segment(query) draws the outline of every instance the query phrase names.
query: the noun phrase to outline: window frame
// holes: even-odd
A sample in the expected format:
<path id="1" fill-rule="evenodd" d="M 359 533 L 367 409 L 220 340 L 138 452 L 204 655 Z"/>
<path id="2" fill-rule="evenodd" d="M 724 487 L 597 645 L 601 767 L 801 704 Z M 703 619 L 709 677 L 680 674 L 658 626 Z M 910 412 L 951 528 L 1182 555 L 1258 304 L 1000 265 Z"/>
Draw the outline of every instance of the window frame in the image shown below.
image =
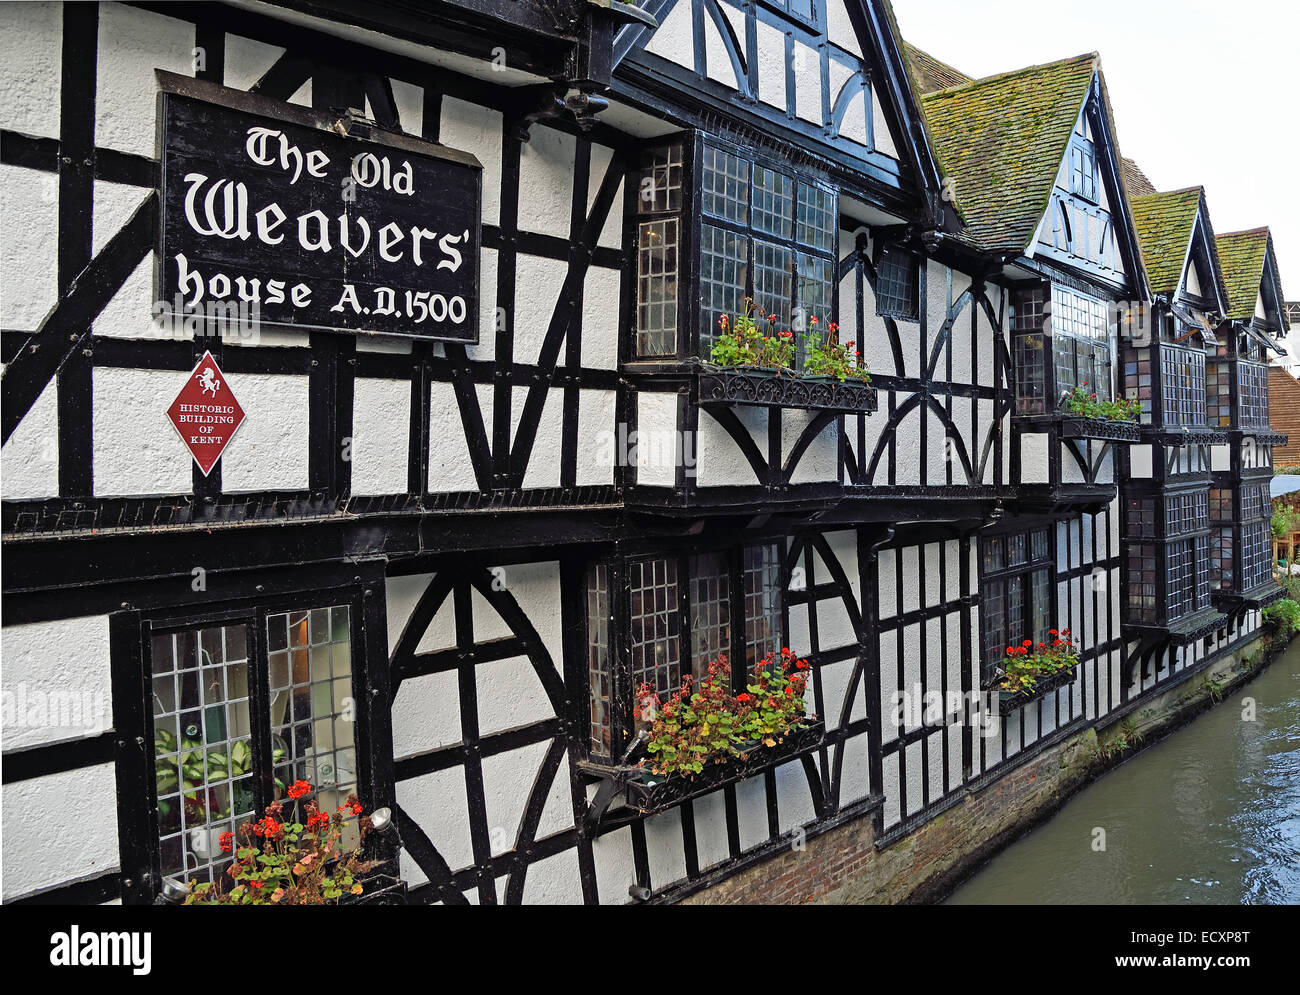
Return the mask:
<path id="1" fill-rule="evenodd" d="M 166 876 L 162 872 L 162 849 L 156 778 L 153 637 L 241 624 L 248 626 L 248 703 L 254 784 L 253 811 L 256 819 L 273 797 L 272 725 L 267 618 L 276 615 L 345 606 L 349 609 L 349 652 L 351 696 L 355 710 L 353 738 L 356 794 L 368 811 L 394 802 L 394 782 L 391 743 L 391 716 L 386 697 L 389 677 L 386 645 L 380 645 L 383 627 L 383 583 L 344 583 L 322 589 L 227 600 L 203 606 L 170 607 L 118 613 L 119 636 L 113 648 L 113 665 L 140 694 L 115 709 L 115 722 L 139 749 L 120 751 L 116 761 L 119 790 L 119 832 L 124 904 L 150 904 L 160 892 Z M 388 865 L 376 868 L 378 873 L 398 874 L 391 844 L 379 842 L 375 853 Z"/>
<path id="2" fill-rule="evenodd" d="M 620 348 L 626 364 L 678 364 L 707 358 L 706 345 L 715 335 L 716 317 L 705 319 L 706 229 L 716 230 L 743 244 L 743 286 L 735 292 L 735 314 L 744 298 L 756 296 L 756 261 L 761 242 L 787 255 L 789 326 L 796 334 L 796 365 L 802 365 L 802 335 L 811 325 L 800 328 L 796 317 L 805 303 L 801 289 L 810 265 L 824 266 L 825 280 L 817 282 L 826 298 L 811 306 L 823 324 L 837 320 L 841 189 L 825 174 L 760 150 L 745 147 L 724 136 L 695 129 L 643 144 L 643 159 L 628 170 L 638 189 L 646 173 L 646 163 L 657 151 L 679 145 L 682 150 L 682 188 L 679 208 L 660 211 L 642 211 L 640 195 L 631 198 L 624 234 L 632 253 L 629 331 Z M 675 349 L 642 355 L 642 228 L 644 224 L 675 222 L 678 229 Z M 736 157 L 747 164 L 744 221 L 705 212 L 706 149 Z M 789 235 L 766 231 L 754 223 L 755 175 L 760 170 L 771 170 L 790 179 Z M 803 185 L 821 191 L 832 199 L 824 209 L 829 216 L 826 246 L 801 238 L 800 197 Z"/>
<path id="3" fill-rule="evenodd" d="M 1052 578 L 1057 564 L 1056 529 L 1051 521 L 1043 521 L 980 536 L 978 552 L 979 580 L 979 629 L 982 684 L 989 685 L 1005 659 L 1005 647 L 1023 644 L 1024 638 L 1033 638 L 1035 642 L 1044 641 L 1056 623 L 1058 605 L 1056 584 Z M 1041 633 L 1028 634 L 1033 625 L 1035 610 L 1033 577 L 1044 570 L 1047 574 L 1046 593 L 1047 603 L 1041 609 L 1045 620 Z M 1021 580 L 1022 596 L 1019 635 L 1014 637 L 1007 611 L 1009 584 L 1014 579 Z M 988 611 L 994 602 L 989 594 L 992 585 L 1004 585 L 1001 629 L 998 640 L 993 640 L 989 625 Z M 1025 554 L 1024 562 L 1011 564 L 1009 538 L 1023 538 Z M 988 567 L 988 551 L 992 542 L 1002 542 L 1002 566 L 994 568 Z M 1045 535 L 1045 552 L 1037 558 L 1033 551 L 1033 536 L 1039 532 Z"/>
<path id="4" fill-rule="evenodd" d="M 789 570 L 784 536 L 709 546 L 675 548 L 658 552 L 641 551 L 589 561 L 583 573 L 584 594 L 583 645 L 586 649 L 586 687 L 582 689 L 586 722 L 581 728 L 581 748 L 586 756 L 611 760 L 622 756 L 635 737 L 634 696 L 639 679 L 634 666 L 634 622 L 632 614 L 633 572 L 659 560 L 675 562 L 676 604 L 669 609 L 674 617 L 677 676 L 669 677 L 667 693 L 675 692 L 687 670 L 699 677 L 704 660 L 695 660 L 695 561 L 705 557 L 721 557 L 726 569 L 727 653 L 731 666 L 731 691 L 742 692 L 748 681 L 749 662 L 738 668 L 734 661 L 745 658 L 750 645 L 750 617 L 745 613 L 750 592 L 746 586 L 746 552 L 754 548 L 775 547 L 777 559 L 775 620 L 777 650 L 789 644 Z M 591 580 L 603 572 L 608 588 L 607 617 L 601 621 L 592 617 Z M 602 628 L 607 652 L 602 675 L 592 655 L 593 640 Z M 599 676 L 601 685 L 608 688 L 608 698 L 601 698 L 593 691 Z M 608 744 L 596 742 L 595 729 L 608 729 Z M 606 717 L 603 725 L 594 719 L 598 710 Z"/>

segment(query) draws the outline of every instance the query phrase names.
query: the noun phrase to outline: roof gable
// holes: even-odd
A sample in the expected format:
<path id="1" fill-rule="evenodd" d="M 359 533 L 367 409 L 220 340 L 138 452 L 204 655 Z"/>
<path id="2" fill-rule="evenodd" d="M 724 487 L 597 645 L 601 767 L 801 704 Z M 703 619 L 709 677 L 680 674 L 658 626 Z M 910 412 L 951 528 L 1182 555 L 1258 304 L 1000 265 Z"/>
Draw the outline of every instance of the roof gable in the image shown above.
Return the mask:
<path id="1" fill-rule="evenodd" d="M 1257 301 L 1263 300 L 1266 310 L 1274 313 L 1265 315 L 1269 322 L 1280 328 L 1287 328 L 1287 322 L 1281 289 L 1277 280 L 1277 269 L 1270 231 L 1267 227 L 1216 236 L 1216 246 L 1227 294 L 1228 310 L 1226 318 L 1249 321 L 1255 316 Z"/>
<path id="2" fill-rule="evenodd" d="M 1203 188 L 1194 188 L 1131 197 L 1131 208 L 1151 292 L 1172 297 L 1186 289 L 1189 267 L 1200 264 L 1206 272 L 1198 275 L 1200 295 L 1216 302 L 1221 311 L 1228 307 Z"/>
<path id="3" fill-rule="evenodd" d="M 970 239 L 986 250 L 1024 251 L 1048 208 L 1050 196 L 1076 123 L 1088 97 L 1099 62 L 1095 52 L 1045 65 L 1035 66 L 924 94 L 921 103 L 946 183 Z"/>

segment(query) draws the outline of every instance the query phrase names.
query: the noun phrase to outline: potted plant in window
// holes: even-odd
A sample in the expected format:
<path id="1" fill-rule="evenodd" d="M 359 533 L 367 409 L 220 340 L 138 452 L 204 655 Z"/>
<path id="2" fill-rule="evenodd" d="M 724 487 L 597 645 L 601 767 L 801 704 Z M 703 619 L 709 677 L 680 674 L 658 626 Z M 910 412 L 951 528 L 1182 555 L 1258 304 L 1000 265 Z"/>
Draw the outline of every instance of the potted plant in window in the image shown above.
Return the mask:
<path id="1" fill-rule="evenodd" d="M 775 330 L 777 316 L 773 314 L 766 317 L 768 328 L 764 331 L 755 315 L 756 309 L 751 299 L 745 298 L 743 312 L 734 317 L 724 314 L 718 320 L 719 333 L 710 352 L 710 360 L 715 365 L 761 376 L 773 377 L 793 373 L 794 345 L 792 332 Z"/>
<path id="2" fill-rule="evenodd" d="M 856 349 L 838 341 L 838 323 L 830 322 L 825 336 L 816 334 L 817 316 L 812 316 L 809 321 L 815 330 L 805 336 L 804 378 L 842 383 L 849 379 L 859 380 L 869 385 L 871 378 Z"/>
<path id="3" fill-rule="evenodd" d="M 724 655 L 709 663 L 705 676 L 697 681 L 688 676 L 677 691 L 664 700 L 648 684 L 638 688 L 636 718 L 645 725 L 643 756 L 629 775 L 630 796 L 644 809 L 656 804 L 654 789 L 668 781 L 684 782 L 676 792 L 658 792 L 676 796 L 690 791 L 689 783 L 742 777 L 750 766 L 784 758 L 788 753 L 820 738 L 821 725 L 807 710 L 804 696 L 810 671 L 809 663 L 784 647 L 779 654 L 772 652 L 757 664 L 752 678 L 741 693 L 731 692 L 730 666 Z"/>
<path id="4" fill-rule="evenodd" d="M 315 800 L 307 799 L 313 789 L 308 782 L 299 780 L 287 788 L 288 806 L 277 800 L 267 807 L 263 818 L 240 826 L 238 843 L 233 833 L 221 833 L 220 850 L 234 856 L 224 875 L 233 882 L 190 882 L 184 905 L 221 904 L 250 905 L 310 905 L 336 904 L 346 896 L 359 896 L 366 890 L 362 878 L 379 864 L 363 856 L 364 842 L 376 824 L 365 814 L 356 796 L 351 796 L 331 814 L 320 810 Z M 344 844 L 345 834 L 357 831 L 357 843 L 350 848 Z"/>
<path id="5" fill-rule="evenodd" d="M 1097 392 L 1089 393 L 1086 389 L 1090 384 L 1085 380 L 1081 385 L 1071 389 L 1064 398 L 1064 408 L 1069 414 L 1084 420 L 1116 422 L 1136 422 L 1141 414 L 1141 402 L 1136 399 L 1121 398 L 1110 401 L 1099 401 Z"/>
<path id="6" fill-rule="evenodd" d="M 1008 646 L 1002 665 L 996 676 L 1000 703 L 1003 711 L 1017 707 L 1073 682 L 1080 660 L 1079 650 L 1068 629 L 1059 631 L 1053 628 L 1049 633 L 1050 642 L 1037 642 L 1027 639 L 1019 646 Z"/>

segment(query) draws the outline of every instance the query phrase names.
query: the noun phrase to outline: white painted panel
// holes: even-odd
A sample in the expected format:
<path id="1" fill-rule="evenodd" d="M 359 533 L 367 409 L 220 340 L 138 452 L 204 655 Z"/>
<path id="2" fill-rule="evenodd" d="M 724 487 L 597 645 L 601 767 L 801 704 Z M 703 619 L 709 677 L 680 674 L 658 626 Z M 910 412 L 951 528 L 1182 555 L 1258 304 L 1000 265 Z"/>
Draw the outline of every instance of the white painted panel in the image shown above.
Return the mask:
<path id="1" fill-rule="evenodd" d="M 93 472 L 95 496 L 164 495 L 192 492 L 191 455 L 165 413 L 184 383 L 185 374 L 173 371 L 97 368 L 93 372 Z M 236 395 L 248 411 L 242 389 Z M 240 440 L 238 432 L 231 444 L 231 448 Z"/>
<path id="2" fill-rule="evenodd" d="M 723 40 L 711 17 L 706 13 L 703 19 L 706 75 L 711 79 L 732 90 L 738 89 L 738 80 Z"/>
<path id="3" fill-rule="evenodd" d="M 1044 433 L 1028 433 L 1020 436 L 1021 448 L 1021 483 L 1047 483 L 1049 479 L 1048 450 L 1048 435 Z"/>
<path id="4" fill-rule="evenodd" d="M 398 113 L 401 130 L 412 135 L 421 136 L 423 126 L 423 107 L 424 91 L 422 87 L 396 79 L 389 80 L 393 93 L 394 103 Z"/>
<path id="5" fill-rule="evenodd" d="M 560 473 L 562 444 L 563 388 L 548 388 L 543 405 L 537 420 L 535 433 L 523 484 L 525 488 L 559 487 Z M 512 392 L 511 438 L 513 447 L 529 388 L 517 387 Z"/>
<path id="6" fill-rule="evenodd" d="M 618 339 L 621 273 L 616 270 L 599 267 L 590 267 L 584 280 L 581 358 L 582 367 L 609 370 L 616 370 L 618 361 Z"/>
<path id="7" fill-rule="evenodd" d="M 6 901 L 73 881 L 95 877 L 119 868 L 116 779 L 112 762 L 6 784 L 2 813 L 3 839 L 3 897 Z"/>
<path id="8" fill-rule="evenodd" d="M 873 118 L 874 146 L 875 150 L 891 158 L 899 158 L 896 144 L 879 98 L 878 92 L 873 90 L 872 94 L 873 102 Z"/>
<path id="9" fill-rule="evenodd" d="M 891 618 L 898 614 L 897 599 L 896 549 L 884 549 L 878 553 L 878 571 L 879 589 L 878 610 L 880 619 Z"/>
<path id="10" fill-rule="evenodd" d="M 919 485 L 922 480 L 922 469 L 920 457 L 920 406 L 909 411 L 897 427 L 893 440 L 895 456 L 896 482 L 901 485 Z M 879 465 L 875 478 L 872 482 L 878 485 L 888 484 L 887 453 Z"/>
<path id="11" fill-rule="evenodd" d="M 765 784 L 763 778 L 752 778 L 740 781 L 736 786 L 737 814 L 741 849 L 748 849 L 758 845 L 768 838 L 768 832 Z"/>
<path id="12" fill-rule="evenodd" d="M 669 448 L 668 440 L 676 437 L 677 395 L 673 393 L 658 393 L 642 391 L 637 394 L 637 483 L 641 486 L 673 486 L 675 481 L 675 455 L 670 460 L 667 456 L 669 451 L 676 452 L 676 446 Z M 701 417 L 700 422 L 700 449 L 702 452 L 705 424 L 712 420 Z M 714 422 L 714 431 L 726 435 Z M 706 479 L 701 474 L 701 483 Z"/>
<path id="13" fill-rule="evenodd" d="M 757 25 L 757 41 L 759 73 L 759 100 L 784 112 L 787 108 L 785 61 L 785 34 L 777 28 L 759 21 Z"/>
<path id="14" fill-rule="evenodd" d="M 514 848 L 527 803 L 549 747 L 549 742 L 536 742 L 517 749 L 486 757 L 482 760 L 487 827 L 491 849 L 495 856 Z M 569 790 L 566 764 L 561 764 L 549 785 L 548 798 L 553 801 L 557 795 L 562 800 Z M 561 824 L 538 825 L 537 837 L 567 828 L 573 824 L 571 816 Z M 543 811 L 553 821 L 557 807 L 548 804 Z"/>
<path id="15" fill-rule="evenodd" d="M 681 814 L 679 810 L 672 810 L 645 820 L 647 858 L 652 886 L 659 888 L 686 877 L 685 856 Z M 707 866 L 701 854 L 700 867 Z M 701 827 L 707 835 L 708 826 Z"/>
<path id="16" fill-rule="evenodd" d="M 281 489 L 304 490 L 308 488 L 309 378 L 304 376 L 241 374 L 229 386 L 245 411 L 246 417 L 222 456 L 222 485 L 225 492 Z"/>
<path id="17" fill-rule="evenodd" d="M 409 456 L 411 387 L 408 381 L 359 378 L 355 381 L 352 445 L 352 493 L 358 495 L 406 493 Z"/>
<path id="18" fill-rule="evenodd" d="M 22 331 L 35 331 L 58 300 L 57 281 L 58 183 L 56 174 L 48 174 L 7 165 L 0 165 L 0 221 L 4 224 L 6 235 L 0 247 L 0 277 L 5 291 L 0 294 L 0 325 Z"/>
<path id="19" fill-rule="evenodd" d="M 404 679 L 393 701 L 392 712 L 393 754 L 397 759 L 457 743 L 462 739 L 457 675 L 453 672 L 443 672 Z"/>
<path id="20" fill-rule="evenodd" d="M 791 476 L 792 484 L 812 482 L 836 481 L 838 477 L 839 458 L 838 429 L 836 422 L 832 421 L 822 428 L 804 451 Z M 782 413 L 782 442 L 783 462 L 788 460 L 794 447 L 803 431 L 817 416 L 818 412 L 787 409 Z"/>
<path id="21" fill-rule="evenodd" d="M 693 68 L 693 42 L 692 3 L 678 2 L 657 29 L 645 47 L 646 51 L 688 68 Z"/>
<path id="22" fill-rule="evenodd" d="M 618 248 L 622 246 L 622 224 L 623 182 L 620 177 L 608 214 L 597 242 L 598 246 Z M 593 212 L 596 198 L 612 161 L 612 150 L 604 146 L 593 144 L 591 151 L 591 161 L 586 215 L 590 216 Z"/>
<path id="23" fill-rule="evenodd" d="M 1153 476 L 1152 447 L 1146 445 L 1136 446 L 1130 446 L 1130 476 L 1134 478 L 1149 478 Z"/>
<path id="24" fill-rule="evenodd" d="M 475 668 L 478 694 L 480 733 L 485 736 L 512 728 L 553 718 L 555 713 L 533 666 L 527 657 L 520 656 L 503 660 L 480 663 Z"/>
<path id="25" fill-rule="evenodd" d="M 703 412 L 699 420 L 697 436 L 697 482 L 699 486 L 755 485 L 758 481 L 754 471 L 740 449 L 723 427 L 708 412 Z M 766 431 L 767 412 L 759 407 L 736 410 L 737 417 L 755 434 Z M 766 453 L 766 448 L 760 445 L 760 451 Z"/>
<path id="26" fill-rule="evenodd" d="M 53 3 L 14 3 L 0 8 L 0 37 L 4 38 L 3 55 L 0 59 L 0 107 L 4 107 L 4 127 L 26 135 L 59 138 L 59 96 L 61 84 L 62 5 Z"/>
<path id="27" fill-rule="evenodd" d="M 470 458 L 463 425 L 452 385 L 448 383 L 432 383 L 430 389 L 430 429 L 429 490 L 433 492 L 478 490 Z M 485 431 L 491 435 L 491 386 L 479 385 L 476 396 L 482 415 Z"/>
<path id="28" fill-rule="evenodd" d="M 521 145 L 519 169 L 519 226 L 521 230 L 553 235 L 567 239 L 571 230 L 572 193 L 576 138 L 572 135 L 541 125 L 532 127 L 530 140 Z"/>
<path id="29" fill-rule="evenodd" d="M 468 817 L 468 804 L 463 770 L 458 767 L 396 782 L 395 791 L 398 804 L 423 831 L 453 871 L 474 865 Z M 401 852 L 401 876 L 411 885 L 422 883 L 428 878 L 403 848 Z"/>
<path id="30" fill-rule="evenodd" d="M 225 86 L 245 90 L 250 89 L 274 64 L 283 52 L 283 48 L 233 34 L 226 34 L 223 73 Z"/>
<path id="31" fill-rule="evenodd" d="M 628 904 L 628 888 L 637 883 L 632 851 L 631 830 L 627 827 L 623 827 L 614 832 L 597 837 L 592 843 L 593 856 L 599 903 L 604 904 Z"/>
<path id="32" fill-rule="evenodd" d="M 3 744 L 6 752 L 27 747 L 96 735 L 112 727 L 111 674 L 107 615 L 83 617 L 7 626 L 0 635 L 3 657 Z"/>
<path id="33" fill-rule="evenodd" d="M 576 460 L 576 482 L 578 486 L 612 484 L 614 471 L 613 448 L 616 438 L 616 391 L 580 390 L 578 413 L 578 444 Z"/>
<path id="34" fill-rule="evenodd" d="M 821 56 L 817 50 L 796 40 L 793 44 L 793 61 L 795 88 L 795 112 L 797 117 L 817 125 L 823 124 L 822 101 Z"/>
<path id="35" fill-rule="evenodd" d="M 801 763 L 796 761 L 784 764 L 776 768 L 775 774 L 778 803 L 778 826 L 781 833 L 789 833 L 795 828 L 809 823 L 815 820 L 816 814 L 808 781 L 808 777 Z"/>
<path id="36" fill-rule="evenodd" d="M 482 185 L 482 223 L 497 225 L 500 221 L 502 119 L 501 112 L 452 97 L 443 97 L 439 142 L 449 147 L 469 152 L 476 156 L 483 166 Z"/>
<path id="37" fill-rule="evenodd" d="M 187 76 L 194 76 L 195 26 L 187 21 L 111 2 L 100 6 L 98 66 L 96 77 L 95 140 L 97 145 L 153 158 L 155 153 L 155 114 L 157 87 L 153 71 L 160 69 Z"/>
<path id="38" fill-rule="evenodd" d="M 582 902 L 577 848 L 572 848 L 558 853 L 529 865 L 524 885 L 523 902 L 529 905 L 576 905 Z"/>
<path id="39" fill-rule="evenodd" d="M 725 797 L 723 792 L 715 791 L 694 801 L 695 829 L 699 867 L 707 868 L 730 858 L 726 829 Z"/>
<path id="40" fill-rule="evenodd" d="M 827 27 L 827 37 L 832 43 L 849 52 L 860 57 L 864 56 L 861 46 L 846 7 L 845 0 L 828 0 L 826 5 Z"/>
<path id="41" fill-rule="evenodd" d="M 517 274 L 514 325 L 514 361 L 536 366 L 554 312 L 567 270 L 567 262 L 521 253 L 517 258 L 516 269 Z"/>
<path id="42" fill-rule="evenodd" d="M 920 555 L 919 546 L 909 546 L 902 549 L 902 581 L 903 585 L 902 608 L 904 613 L 914 611 L 920 607 L 919 571 Z"/>
<path id="43" fill-rule="evenodd" d="M 34 499 L 58 496 L 58 432 L 57 381 L 51 380 L 24 417 L 0 452 L 0 494 L 5 500 Z"/>

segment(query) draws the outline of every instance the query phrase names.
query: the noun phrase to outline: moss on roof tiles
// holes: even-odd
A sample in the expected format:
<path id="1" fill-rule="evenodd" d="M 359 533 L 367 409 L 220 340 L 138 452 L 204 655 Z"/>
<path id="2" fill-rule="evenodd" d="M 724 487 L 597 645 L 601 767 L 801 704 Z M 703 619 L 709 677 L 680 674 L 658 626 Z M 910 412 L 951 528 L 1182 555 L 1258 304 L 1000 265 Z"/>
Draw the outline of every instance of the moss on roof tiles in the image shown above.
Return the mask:
<path id="1" fill-rule="evenodd" d="M 1228 298 L 1228 318 L 1247 320 L 1253 316 L 1264 275 L 1264 270 L 1270 246 L 1270 233 L 1267 227 L 1247 231 L 1216 235 L 1216 246 Z"/>
<path id="2" fill-rule="evenodd" d="M 1094 52 L 1049 64 L 1031 67 L 924 94 L 921 102 L 943 171 L 970 239 L 988 251 L 1024 251 L 1050 203 L 1050 194 L 1100 61 Z"/>
<path id="3" fill-rule="evenodd" d="M 1156 294 L 1173 294 L 1179 286 L 1186 264 L 1194 224 L 1204 196 L 1204 188 L 1197 187 L 1170 192 L 1147 194 L 1131 198 L 1131 211 L 1151 291 Z"/>

